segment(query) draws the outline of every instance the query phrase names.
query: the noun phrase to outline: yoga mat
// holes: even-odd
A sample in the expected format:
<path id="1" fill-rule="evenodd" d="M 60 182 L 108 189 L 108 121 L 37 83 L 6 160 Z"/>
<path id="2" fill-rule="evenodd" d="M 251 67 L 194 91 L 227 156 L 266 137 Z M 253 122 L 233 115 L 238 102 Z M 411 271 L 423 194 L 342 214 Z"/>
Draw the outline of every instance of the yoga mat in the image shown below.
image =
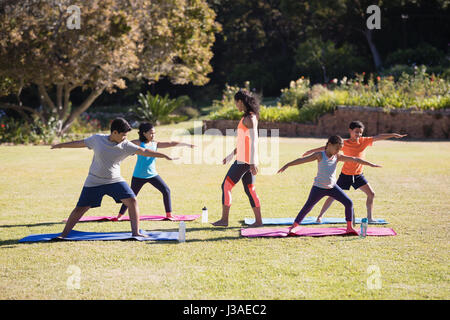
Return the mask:
<path id="1" fill-rule="evenodd" d="M 245 237 L 276 237 L 299 236 L 311 236 L 313 237 L 326 236 L 347 235 L 346 228 L 316 228 L 300 227 L 295 229 L 295 234 L 291 233 L 288 233 L 289 228 L 247 228 L 241 229 L 241 235 Z M 367 236 L 394 236 L 398 234 L 392 229 L 390 228 L 378 228 L 380 227 L 370 228 L 370 226 L 367 230 Z M 359 230 L 355 229 L 356 230 L 359 234 Z"/>
<path id="2" fill-rule="evenodd" d="M 69 234 L 67 238 L 59 241 L 73 241 L 102 240 L 100 241 L 109 240 L 124 240 L 133 239 L 141 241 L 178 240 L 178 232 L 167 232 L 147 231 L 141 230 L 141 232 L 149 236 L 148 238 L 137 236 L 138 237 L 133 237 L 130 232 L 111 232 L 107 233 L 89 232 L 84 232 L 80 231 L 72 230 Z M 55 233 L 53 234 L 37 234 L 31 235 L 19 240 L 19 242 L 36 242 L 49 241 L 59 236 L 62 233 Z"/>
<path id="3" fill-rule="evenodd" d="M 175 215 L 171 217 L 173 218 L 168 218 L 165 216 L 143 215 L 141 216 L 140 217 L 140 221 L 161 221 L 165 220 L 176 221 L 192 221 L 200 217 L 200 215 Z M 118 221 L 116 217 L 117 216 L 85 216 L 80 219 L 79 222 L 84 222 L 105 221 Z M 128 221 L 130 220 L 128 215 L 123 217 L 120 221 Z M 67 222 L 67 218 L 62 221 Z"/>
<path id="4" fill-rule="evenodd" d="M 301 223 L 301 225 L 310 225 L 333 224 L 346 224 L 345 218 L 331 218 L 333 217 L 328 218 L 326 217 L 322 218 L 322 223 L 316 223 L 316 217 L 305 217 Z M 295 219 L 296 218 L 262 218 L 263 225 L 292 225 Z M 376 223 L 370 223 L 370 225 L 375 224 L 388 224 L 387 220 L 381 219 L 375 219 Z M 248 225 L 255 223 L 255 218 L 245 218 L 244 223 Z M 356 218 L 355 221 L 356 225 L 361 223 L 361 218 Z"/>

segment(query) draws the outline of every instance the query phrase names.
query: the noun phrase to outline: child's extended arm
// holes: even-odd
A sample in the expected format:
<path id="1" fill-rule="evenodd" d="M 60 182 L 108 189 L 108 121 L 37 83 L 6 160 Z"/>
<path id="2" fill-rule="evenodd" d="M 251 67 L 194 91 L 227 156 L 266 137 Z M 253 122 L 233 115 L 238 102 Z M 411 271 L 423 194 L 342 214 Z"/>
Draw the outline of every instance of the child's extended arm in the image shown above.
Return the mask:
<path id="1" fill-rule="evenodd" d="M 188 147 L 193 148 L 196 146 L 191 144 L 181 142 L 171 141 L 169 142 L 158 142 L 157 145 L 158 148 L 162 148 L 175 147 L 175 146 L 180 147 Z"/>
<path id="2" fill-rule="evenodd" d="M 338 161 L 343 161 L 345 162 L 350 161 L 359 163 L 363 165 L 367 165 L 373 167 L 382 167 L 379 165 L 377 165 L 362 159 L 355 157 L 346 156 L 339 154 L 338 155 Z"/>
<path id="3" fill-rule="evenodd" d="M 320 147 L 306 151 L 302 156 L 304 157 L 316 152 L 324 151 L 325 150 L 325 146 L 321 146 L 323 147 Z"/>
<path id="4" fill-rule="evenodd" d="M 149 150 L 150 149 L 145 149 L 141 147 L 139 147 L 139 149 L 136 153 L 136 154 L 147 157 L 162 158 L 164 158 L 168 160 L 174 160 L 177 158 L 172 158 L 162 153 Z"/>
<path id="5" fill-rule="evenodd" d="M 317 152 L 311 155 L 304 157 L 299 158 L 290 162 L 286 164 L 281 168 L 279 170 L 277 173 L 280 173 L 285 171 L 288 167 L 297 165 L 309 162 L 316 160 L 318 160 L 320 156 L 320 154 L 321 153 Z"/>
<path id="6" fill-rule="evenodd" d="M 398 138 L 396 139 L 402 138 L 406 136 L 407 136 L 407 134 L 403 134 L 393 133 L 384 133 L 373 137 L 373 141 L 375 142 L 376 141 L 385 140 L 391 138 Z"/>
<path id="7" fill-rule="evenodd" d="M 87 147 L 84 141 L 85 140 L 79 140 L 77 141 L 73 141 L 64 143 L 56 144 L 51 146 L 51 149 L 62 148 L 80 148 Z"/>

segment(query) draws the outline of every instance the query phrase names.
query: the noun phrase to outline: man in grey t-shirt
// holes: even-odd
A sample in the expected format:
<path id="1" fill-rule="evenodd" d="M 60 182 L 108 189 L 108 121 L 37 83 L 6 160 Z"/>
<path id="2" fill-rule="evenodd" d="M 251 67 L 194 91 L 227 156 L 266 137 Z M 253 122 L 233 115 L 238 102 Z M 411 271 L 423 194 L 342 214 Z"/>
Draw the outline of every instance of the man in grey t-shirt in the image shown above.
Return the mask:
<path id="1" fill-rule="evenodd" d="M 136 154 L 149 157 L 164 158 L 171 160 L 175 160 L 161 153 L 142 148 L 130 142 L 126 139 L 127 135 L 131 128 L 127 121 L 121 118 L 117 118 L 111 124 L 111 135 L 101 134 L 96 134 L 86 139 L 53 145 L 51 149 L 62 148 L 78 148 L 87 147 L 94 151 L 94 156 L 90 167 L 88 176 L 85 182 L 78 202 L 67 220 L 64 230 L 58 238 L 63 239 L 67 236 L 82 216 L 91 208 L 100 207 L 102 198 L 105 194 L 111 196 L 118 203 L 122 202 L 128 207 L 132 232 L 132 236 L 144 236 L 139 231 L 139 210 L 135 194 L 121 176 L 120 171 L 120 164 L 126 157 Z"/>
<path id="2" fill-rule="evenodd" d="M 120 171 L 120 164 L 125 158 L 136 153 L 139 149 L 139 147 L 127 140 L 117 143 L 109 140 L 109 135 L 103 134 L 96 134 L 84 140 L 85 145 L 90 149 L 94 149 L 94 156 L 89 171 L 89 173 L 84 185 L 86 187 L 91 187 L 125 181 L 121 176 Z"/>

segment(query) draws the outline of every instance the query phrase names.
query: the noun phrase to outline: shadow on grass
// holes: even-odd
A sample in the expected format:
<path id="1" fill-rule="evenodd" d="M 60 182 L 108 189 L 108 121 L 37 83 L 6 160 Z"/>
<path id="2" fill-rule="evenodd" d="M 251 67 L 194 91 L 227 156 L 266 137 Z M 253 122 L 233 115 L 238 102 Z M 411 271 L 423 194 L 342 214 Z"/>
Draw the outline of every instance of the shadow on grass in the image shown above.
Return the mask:
<path id="1" fill-rule="evenodd" d="M 13 240 L 1 240 L 0 243 L 0 249 L 13 248 L 17 247 L 18 241 L 21 239 L 17 239 Z"/>
<path id="2" fill-rule="evenodd" d="M 0 225 L 0 228 L 5 228 L 24 227 L 31 227 L 50 226 L 60 224 L 65 224 L 65 222 L 42 222 L 44 223 L 26 224 L 20 224 L 4 225 Z M 0 248 L 4 249 L 5 248 L 12 248 L 16 247 L 17 244 L 20 239 L 10 239 L 8 240 L 0 240 Z M 10 246 L 13 245 L 15 246 Z"/>
<path id="3" fill-rule="evenodd" d="M 241 227 L 224 227 L 216 228 L 212 227 L 207 227 L 189 228 L 186 230 L 187 234 L 190 232 L 201 231 L 205 231 L 224 232 L 235 229 L 241 229 Z M 213 238 L 201 239 L 191 239 L 187 238 L 185 243 L 198 242 L 221 241 L 224 240 L 236 240 L 240 238 L 240 232 L 235 236 L 225 236 Z M 27 242 L 19 243 L 20 238 L 18 239 L 0 240 L 0 248 L 12 248 L 17 247 L 18 244 L 32 244 L 38 242 Z M 142 241 L 144 242 L 148 242 L 148 244 L 176 244 L 180 243 L 176 240 L 163 240 L 159 241 Z M 142 229 L 151 232 L 171 232 L 178 231 L 178 229 L 168 228 L 163 229 L 159 228 L 150 230 L 146 229 Z M 8 227 L 17 226 L 15 227 L 24 226 L 36 226 L 57 224 L 59 223 L 39 223 L 41 224 L 21 225 L 12 225 Z M 54 241 L 51 240 L 47 241 L 40 241 L 47 243 L 58 243 L 67 241 L 68 242 L 73 242 L 75 241 L 65 240 Z M 98 240 L 101 241 L 135 241 L 132 239 L 125 239 L 123 240 Z"/>
<path id="4" fill-rule="evenodd" d="M 22 227 L 32 227 L 45 226 L 49 226 L 59 224 L 64 224 L 66 223 L 62 221 L 60 222 L 47 222 L 31 224 L 18 224 L 4 225 L 0 225 L 0 228 L 5 228 Z"/>

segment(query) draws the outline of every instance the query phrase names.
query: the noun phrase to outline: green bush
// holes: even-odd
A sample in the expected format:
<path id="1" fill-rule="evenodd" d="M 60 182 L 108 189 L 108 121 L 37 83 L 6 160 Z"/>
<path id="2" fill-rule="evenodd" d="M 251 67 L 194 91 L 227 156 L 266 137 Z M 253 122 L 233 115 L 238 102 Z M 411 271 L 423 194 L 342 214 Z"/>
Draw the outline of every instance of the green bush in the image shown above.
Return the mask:
<path id="1" fill-rule="evenodd" d="M 260 121 L 275 122 L 297 122 L 299 119 L 299 112 L 298 108 L 287 106 L 283 107 L 279 106 L 275 107 L 270 107 L 260 106 Z M 227 107 L 228 108 L 223 108 L 216 112 L 214 112 L 210 115 L 210 119 L 216 119 L 239 120 L 243 117 L 243 113 L 239 111 L 236 107 L 231 108 Z"/>
<path id="2" fill-rule="evenodd" d="M 374 78 L 374 75 L 357 74 L 354 79 L 348 79 L 344 77 L 340 80 L 334 78 L 328 87 L 319 84 L 309 87 L 309 82 L 302 79 L 291 83 L 290 87 L 282 90 L 282 95 L 277 107 L 270 107 L 260 106 L 260 121 L 285 122 L 315 122 L 321 115 L 333 111 L 338 105 L 351 106 L 361 106 L 376 107 L 385 109 L 402 108 L 413 108 L 421 110 L 434 110 L 450 108 L 450 81 L 445 78 L 428 74 L 425 66 L 415 66 L 412 75 L 402 71 L 397 81 L 393 75 Z M 219 106 L 220 108 L 209 116 L 213 119 L 229 119 L 238 120 L 243 116 L 227 98 L 230 93 L 227 93 Z M 227 86 L 227 91 L 235 87 Z"/>
<path id="3" fill-rule="evenodd" d="M 423 64 L 432 65 L 437 65 L 441 63 L 445 58 L 445 53 L 430 45 L 426 43 L 423 43 L 416 47 L 417 48 L 400 49 L 388 55 L 386 59 L 386 65 L 392 66 L 397 64 L 410 65 L 416 64 L 417 65 Z"/>
<path id="4" fill-rule="evenodd" d="M 313 37 L 299 44 L 295 52 L 295 60 L 298 71 L 302 74 L 309 74 L 313 80 L 318 80 L 327 83 L 331 79 L 335 77 L 340 77 L 346 74 L 352 74 L 365 69 L 368 64 L 367 58 L 358 55 L 355 47 L 348 43 L 344 43 L 339 47 L 331 40 L 324 41 L 319 37 Z"/>
<path id="5" fill-rule="evenodd" d="M 217 111 L 215 111 L 210 114 L 210 118 L 214 120 L 217 119 L 238 120 L 242 118 L 243 113 L 238 110 L 235 106 L 226 106 L 221 108 Z"/>
<path id="6" fill-rule="evenodd" d="M 280 103 L 283 105 L 287 105 L 298 108 L 301 108 L 308 99 L 308 95 L 310 88 L 310 83 L 309 79 L 304 79 L 304 76 L 295 81 L 291 81 L 289 88 L 283 89 L 281 90 Z"/>
<path id="7" fill-rule="evenodd" d="M 227 108 L 231 108 L 235 107 L 234 95 L 241 89 L 245 89 L 250 92 L 250 82 L 246 80 L 245 84 L 245 88 L 241 88 L 237 86 L 231 86 L 227 84 L 225 84 L 225 88 L 222 95 L 222 99 L 220 100 L 213 100 L 213 108 L 216 109 Z"/>
<path id="8" fill-rule="evenodd" d="M 178 109 L 177 114 L 184 116 L 188 119 L 196 118 L 200 116 L 200 112 L 196 109 L 192 107 L 188 106 L 185 106 Z"/>
<path id="9" fill-rule="evenodd" d="M 273 122 L 299 122 L 299 109 L 295 107 L 287 106 L 282 106 L 280 105 L 276 107 L 269 107 L 261 106 L 260 111 L 260 121 Z"/>
<path id="10" fill-rule="evenodd" d="M 68 133 L 75 134 L 85 134 L 97 132 L 107 128 L 103 127 L 100 120 L 92 117 L 87 114 L 88 113 L 83 113 L 81 116 L 76 119 L 75 120 L 71 126 L 68 131 Z"/>
<path id="11" fill-rule="evenodd" d="M 414 66 L 410 66 L 402 64 L 396 64 L 382 71 L 381 74 L 383 76 L 393 76 L 395 80 L 398 80 L 404 72 L 405 73 L 410 75 L 414 75 L 415 70 Z"/>
<path id="12" fill-rule="evenodd" d="M 170 99 L 167 93 L 163 98 L 158 94 L 154 96 L 147 92 L 146 96 L 140 93 L 138 99 L 139 105 L 135 106 L 134 109 L 135 114 L 138 119 L 146 121 L 157 124 L 168 122 L 170 122 L 170 118 L 169 115 L 179 107 L 180 107 L 182 100 Z"/>
<path id="13" fill-rule="evenodd" d="M 0 143 L 27 144 L 50 144 L 57 138 L 56 127 L 57 123 L 51 120 L 46 124 L 37 121 L 30 123 L 22 119 L 15 119 L 11 117 L 2 117 L 0 120 Z"/>

